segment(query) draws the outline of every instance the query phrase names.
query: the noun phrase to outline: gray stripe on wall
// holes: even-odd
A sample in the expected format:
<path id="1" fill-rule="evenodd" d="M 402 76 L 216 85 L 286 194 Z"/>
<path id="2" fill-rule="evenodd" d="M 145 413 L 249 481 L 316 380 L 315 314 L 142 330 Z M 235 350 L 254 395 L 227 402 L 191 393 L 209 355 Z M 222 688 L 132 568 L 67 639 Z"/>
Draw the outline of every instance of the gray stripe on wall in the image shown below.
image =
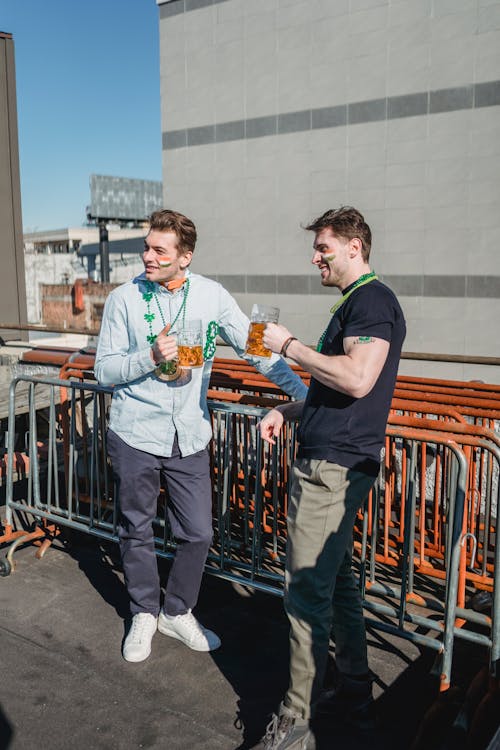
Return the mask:
<path id="1" fill-rule="evenodd" d="M 372 100 L 350 103 L 347 106 L 347 114 L 348 124 L 357 124 L 385 120 L 387 115 L 387 99 Z"/>
<path id="2" fill-rule="evenodd" d="M 347 123 L 347 104 L 342 105 L 313 109 L 311 111 L 311 125 L 312 129 L 316 129 L 345 126 Z"/>
<path id="3" fill-rule="evenodd" d="M 252 118 L 244 120 L 245 134 L 245 138 L 255 138 L 277 134 L 277 123 L 278 117 L 276 115 Z"/>
<path id="4" fill-rule="evenodd" d="M 472 85 L 462 87 L 439 90 L 430 92 L 429 109 L 429 113 L 436 113 L 454 111 L 473 108 L 474 98 L 474 87 Z"/>
<path id="5" fill-rule="evenodd" d="M 500 285 L 498 277 L 486 276 L 466 276 L 466 296 L 473 298 L 500 298 Z"/>
<path id="6" fill-rule="evenodd" d="M 474 106 L 479 107 L 499 105 L 500 103 L 500 81 L 492 81 L 494 82 L 477 83 L 474 88 Z"/>
<path id="7" fill-rule="evenodd" d="M 379 278 L 397 294 L 403 297 L 473 298 L 477 299 L 500 298 L 500 277 L 481 276 L 436 275 L 430 276 L 408 275 L 409 276 L 379 274 Z M 325 295 L 338 296 L 338 292 L 332 288 L 322 286 L 317 275 L 263 275 L 221 274 L 213 277 L 232 293 L 306 295 Z"/>
<path id="8" fill-rule="evenodd" d="M 207 125 L 205 126 L 195 127 L 191 128 L 186 131 L 187 139 L 187 145 L 189 146 L 202 145 L 215 142 L 216 130 L 215 125 Z"/>
<path id="9" fill-rule="evenodd" d="M 200 145 L 296 132 L 302 132 L 314 129 L 342 127 L 348 124 L 356 124 L 441 113 L 488 106 L 500 105 L 500 81 L 490 81 L 466 86 L 358 102 L 321 108 L 303 110 L 196 127 L 163 132 L 162 141 L 164 150 L 170 150 L 190 145 Z"/>
<path id="10" fill-rule="evenodd" d="M 414 94 L 390 97 L 387 102 L 388 106 L 387 111 L 387 119 L 394 119 L 404 117 L 418 116 L 428 111 L 428 107 L 429 93 L 417 93 Z"/>
<path id="11" fill-rule="evenodd" d="M 228 1 L 226 0 L 170 0 L 170 2 L 164 3 L 159 6 L 159 15 L 161 19 L 177 15 L 194 10 L 218 4 L 219 3 Z"/>

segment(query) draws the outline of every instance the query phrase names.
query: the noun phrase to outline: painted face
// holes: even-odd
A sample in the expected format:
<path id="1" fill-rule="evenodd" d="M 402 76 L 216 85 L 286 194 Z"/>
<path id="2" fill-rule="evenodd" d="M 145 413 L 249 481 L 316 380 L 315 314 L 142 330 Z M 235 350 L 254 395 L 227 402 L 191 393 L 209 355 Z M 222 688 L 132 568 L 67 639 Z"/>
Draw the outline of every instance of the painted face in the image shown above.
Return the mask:
<path id="1" fill-rule="evenodd" d="M 151 281 L 164 282 L 183 278 L 186 270 L 192 258 L 192 252 L 180 256 L 178 249 L 178 240 L 175 232 L 165 231 L 151 230 L 146 237 L 144 241 L 143 263 L 145 268 L 146 278 Z"/>
<path id="2" fill-rule="evenodd" d="M 343 238 L 335 235 L 330 228 L 325 228 L 318 232 L 315 238 L 313 255 L 311 260 L 312 264 L 317 266 L 321 274 L 321 283 L 325 286 L 333 286 L 338 288 L 342 288 L 346 285 L 345 281 L 349 271 L 349 241 Z"/>

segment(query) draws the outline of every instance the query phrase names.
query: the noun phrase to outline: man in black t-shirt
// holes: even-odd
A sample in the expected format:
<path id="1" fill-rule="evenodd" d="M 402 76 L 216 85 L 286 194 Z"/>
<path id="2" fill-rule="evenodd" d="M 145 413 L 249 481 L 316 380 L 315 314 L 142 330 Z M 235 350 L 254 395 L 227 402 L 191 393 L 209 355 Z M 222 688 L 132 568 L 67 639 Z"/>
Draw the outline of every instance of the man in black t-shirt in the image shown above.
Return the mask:
<path id="1" fill-rule="evenodd" d="M 333 711 L 356 722 L 369 724 L 372 693 L 367 658 L 366 635 L 360 594 L 352 570 L 352 533 L 357 511 L 366 498 L 378 474 L 386 424 L 406 330 L 403 313 L 393 292 L 379 281 L 368 265 L 372 234 L 360 212 L 349 206 L 327 212 L 306 227 L 315 233 L 312 263 L 320 270 L 322 286 L 339 288 L 342 295 L 331 309 L 332 317 L 314 352 L 281 325 L 267 324 L 263 343 L 272 350 L 290 358 L 313 376 L 305 402 L 290 402 L 274 409 L 261 421 L 261 436 L 273 444 L 285 419 L 300 418 L 298 455 L 293 468 L 293 481 L 288 516 L 288 533 L 284 604 L 290 621 L 290 681 L 288 691 L 260 746 L 268 750 L 309 750 L 315 746 L 309 723 L 315 712 Z M 321 693 L 326 668 L 330 633 L 334 639 L 338 680 L 334 690 Z"/>

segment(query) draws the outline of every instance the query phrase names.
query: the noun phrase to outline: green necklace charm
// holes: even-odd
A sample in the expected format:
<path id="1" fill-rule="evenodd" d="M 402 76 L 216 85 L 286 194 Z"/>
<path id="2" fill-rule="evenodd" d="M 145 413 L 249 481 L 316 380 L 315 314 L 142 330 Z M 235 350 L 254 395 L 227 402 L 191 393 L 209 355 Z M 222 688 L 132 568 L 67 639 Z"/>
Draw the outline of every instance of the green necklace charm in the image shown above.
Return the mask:
<path id="1" fill-rule="evenodd" d="M 347 293 L 342 295 L 341 299 L 337 301 L 330 311 L 333 316 L 355 290 L 356 289 L 377 279 L 378 277 L 374 272 L 370 272 L 359 277 L 353 284 Z M 320 337 L 317 344 L 316 351 L 320 353 L 325 339 L 328 328 L 328 326 Z"/>

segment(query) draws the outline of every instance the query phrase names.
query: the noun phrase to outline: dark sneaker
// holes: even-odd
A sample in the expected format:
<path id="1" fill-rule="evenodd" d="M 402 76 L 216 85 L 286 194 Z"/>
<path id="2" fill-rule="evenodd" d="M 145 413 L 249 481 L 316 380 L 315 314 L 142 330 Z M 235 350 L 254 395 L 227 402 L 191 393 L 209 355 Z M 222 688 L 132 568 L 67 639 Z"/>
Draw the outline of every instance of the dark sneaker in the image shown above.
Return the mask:
<path id="1" fill-rule="evenodd" d="M 309 722 L 299 717 L 294 713 L 282 705 L 280 708 L 279 716 L 273 715 L 272 719 L 267 728 L 266 734 L 257 747 L 261 750 L 315 750 L 315 743 L 314 738 L 309 728 Z"/>
<path id="2" fill-rule="evenodd" d="M 363 730 L 373 730 L 376 726 L 375 705 L 372 690 L 372 677 L 360 680 L 344 674 L 339 674 L 336 686 L 323 691 L 316 705 L 316 714 L 318 718 L 327 716 L 335 720 L 341 720 Z"/>

